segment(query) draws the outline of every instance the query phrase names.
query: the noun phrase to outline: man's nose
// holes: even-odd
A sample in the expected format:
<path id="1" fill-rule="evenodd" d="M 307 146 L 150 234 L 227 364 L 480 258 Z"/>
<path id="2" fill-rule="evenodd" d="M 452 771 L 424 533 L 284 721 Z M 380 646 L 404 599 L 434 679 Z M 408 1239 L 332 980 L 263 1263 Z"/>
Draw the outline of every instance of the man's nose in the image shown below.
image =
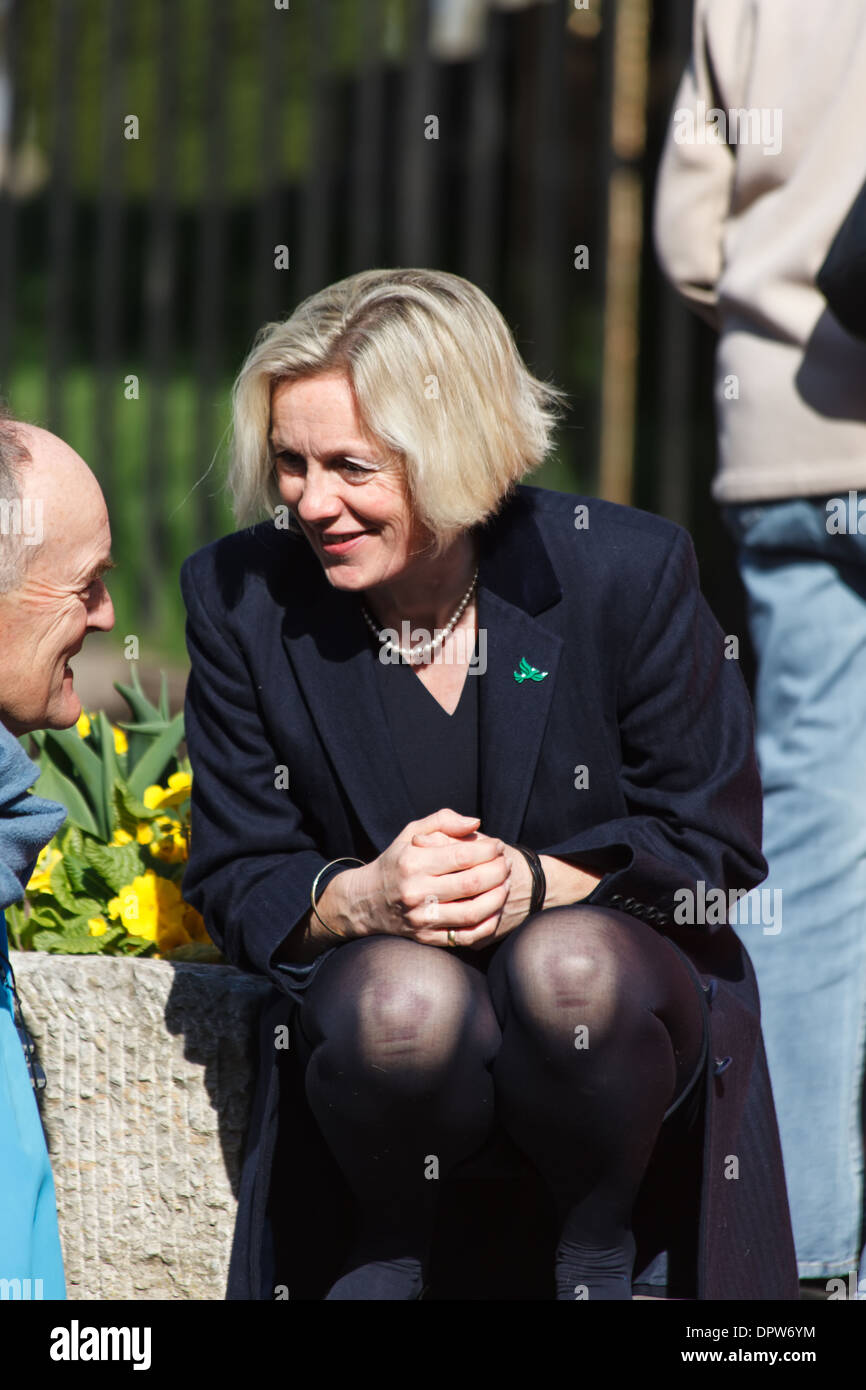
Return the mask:
<path id="1" fill-rule="evenodd" d="M 104 583 L 100 580 L 101 590 L 99 601 L 89 616 L 88 627 L 108 631 L 115 626 L 115 614 L 112 601 L 108 590 Z"/>

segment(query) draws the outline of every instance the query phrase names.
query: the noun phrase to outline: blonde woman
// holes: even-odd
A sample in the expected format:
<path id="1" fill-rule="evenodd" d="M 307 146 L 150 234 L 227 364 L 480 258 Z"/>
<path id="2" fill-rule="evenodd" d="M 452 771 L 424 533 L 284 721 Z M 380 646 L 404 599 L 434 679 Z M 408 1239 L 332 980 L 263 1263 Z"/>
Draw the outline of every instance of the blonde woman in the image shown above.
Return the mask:
<path id="1" fill-rule="evenodd" d="M 235 383 L 232 489 L 241 530 L 199 551 L 182 566 L 191 665 L 186 734 L 194 772 L 191 856 L 183 888 L 232 962 L 271 979 L 285 1008 L 309 1111 L 352 1200 L 355 1226 L 319 1294 L 331 1300 L 415 1299 L 430 1285 L 439 1196 L 453 1174 L 502 1134 L 531 1162 L 550 1202 L 550 1297 L 565 1301 L 673 1293 L 683 1297 L 797 1298 L 788 1210 L 751 970 L 731 928 L 698 920 L 709 890 L 751 889 L 765 876 L 751 714 L 741 675 L 700 592 L 691 540 L 676 524 L 628 508 L 527 487 L 519 481 L 544 460 L 562 393 L 531 377 L 498 310 L 475 286 L 449 273 L 403 268 L 364 272 L 325 289 L 261 332 Z M 274 1159 L 277 1129 L 296 1125 L 273 1040 L 266 1046 L 244 1172 L 229 1297 L 274 1297 L 274 1194 L 285 1180 Z M 298 1199 L 324 1214 L 329 1199 L 310 1170 Z M 739 1154 L 739 1182 L 724 1181 L 725 1154 Z"/>

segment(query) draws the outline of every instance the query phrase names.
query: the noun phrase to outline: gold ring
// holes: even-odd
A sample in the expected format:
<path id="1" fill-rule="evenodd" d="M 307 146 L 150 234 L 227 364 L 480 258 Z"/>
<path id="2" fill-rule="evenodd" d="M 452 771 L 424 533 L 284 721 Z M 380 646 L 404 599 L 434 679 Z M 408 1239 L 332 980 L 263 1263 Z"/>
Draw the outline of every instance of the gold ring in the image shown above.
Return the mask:
<path id="1" fill-rule="evenodd" d="M 456 947 L 457 943 L 455 939 L 453 930 L 449 929 L 447 934 L 448 944 L 452 947 Z"/>

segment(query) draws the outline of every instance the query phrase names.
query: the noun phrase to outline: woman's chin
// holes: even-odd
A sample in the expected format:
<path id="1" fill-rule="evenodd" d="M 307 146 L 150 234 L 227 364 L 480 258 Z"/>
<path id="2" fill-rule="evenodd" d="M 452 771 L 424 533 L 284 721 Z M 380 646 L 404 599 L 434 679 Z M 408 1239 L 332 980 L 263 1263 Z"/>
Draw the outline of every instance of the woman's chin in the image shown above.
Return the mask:
<path id="1" fill-rule="evenodd" d="M 324 570 L 329 583 L 335 588 L 353 592 L 359 592 L 371 586 L 373 577 L 368 566 L 353 565 L 345 562 L 325 565 Z"/>

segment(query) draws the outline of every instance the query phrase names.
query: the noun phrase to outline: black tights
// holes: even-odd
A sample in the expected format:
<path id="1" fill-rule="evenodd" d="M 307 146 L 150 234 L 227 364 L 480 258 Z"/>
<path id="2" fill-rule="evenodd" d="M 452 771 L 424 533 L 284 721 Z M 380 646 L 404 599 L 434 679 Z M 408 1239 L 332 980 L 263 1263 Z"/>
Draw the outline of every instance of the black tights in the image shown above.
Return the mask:
<path id="1" fill-rule="evenodd" d="M 538 913 L 484 953 L 423 946 L 407 939 L 381 935 L 350 941 L 324 961 L 309 986 L 299 1015 L 306 1093 L 320 1130 L 357 1199 L 360 1224 L 354 1255 L 328 1298 L 412 1298 L 420 1289 L 429 1256 L 437 1189 L 454 1166 L 475 1153 L 488 1138 L 495 1119 L 544 1176 L 558 1208 L 557 1298 L 630 1298 L 634 1244 L 630 1227 L 632 1208 L 665 1114 L 690 1081 L 701 1056 L 704 1022 L 695 982 L 680 956 L 651 927 L 619 911 L 575 904 Z"/>

